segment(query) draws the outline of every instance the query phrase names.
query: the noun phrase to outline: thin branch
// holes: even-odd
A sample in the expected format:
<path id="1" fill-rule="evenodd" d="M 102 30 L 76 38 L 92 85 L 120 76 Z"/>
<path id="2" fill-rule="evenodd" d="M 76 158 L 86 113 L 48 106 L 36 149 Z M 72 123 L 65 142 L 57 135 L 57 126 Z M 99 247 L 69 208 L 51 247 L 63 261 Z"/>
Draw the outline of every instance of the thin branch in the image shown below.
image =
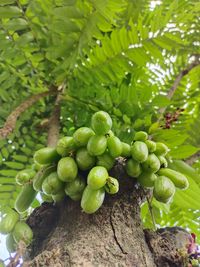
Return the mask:
<path id="1" fill-rule="evenodd" d="M 199 151 L 193 155 L 185 160 L 185 162 L 191 166 L 192 165 L 196 162 L 196 159 L 197 161 L 200 157 L 200 152 Z"/>
<path id="2" fill-rule="evenodd" d="M 170 101 L 171 100 L 182 78 L 186 75 L 194 68 L 199 65 L 200 65 L 200 55 L 196 55 L 195 58 L 195 60 L 185 69 L 180 72 L 176 78 L 172 86 L 168 92 L 167 97 Z M 165 112 L 167 108 L 168 107 L 164 107 L 159 110 L 160 116 L 158 120 L 159 123 L 162 118 L 162 116 Z"/>
<path id="3" fill-rule="evenodd" d="M 54 92 L 50 90 L 50 91 L 45 92 L 35 95 L 33 95 L 20 104 L 16 109 L 12 111 L 10 115 L 8 116 L 4 125 L 0 130 L 0 139 L 5 139 L 14 129 L 15 128 L 18 117 L 29 108 L 36 102 L 40 99 Z"/>
<path id="4" fill-rule="evenodd" d="M 49 120 L 49 127 L 48 132 L 47 145 L 51 147 L 55 147 L 59 138 L 60 122 L 60 102 L 62 98 L 62 93 L 65 88 L 65 84 L 63 83 L 58 89 L 58 93 L 56 98 L 54 107 L 53 111 Z"/>

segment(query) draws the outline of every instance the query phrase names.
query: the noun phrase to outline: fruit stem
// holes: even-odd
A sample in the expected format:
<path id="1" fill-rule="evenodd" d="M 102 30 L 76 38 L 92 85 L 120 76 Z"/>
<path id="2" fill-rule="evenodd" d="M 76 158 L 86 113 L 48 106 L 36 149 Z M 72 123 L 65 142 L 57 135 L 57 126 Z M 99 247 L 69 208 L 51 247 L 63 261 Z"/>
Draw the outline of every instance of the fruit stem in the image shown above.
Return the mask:
<path id="1" fill-rule="evenodd" d="M 157 230 L 155 218 L 153 211 L 152 204 L 152 199 L 151 197 L 151 201 L 145 192 L 144 190 L 145 196 L 147 201 L 150 214 L 152 221 L 153 227 L 155 231 Z"/>

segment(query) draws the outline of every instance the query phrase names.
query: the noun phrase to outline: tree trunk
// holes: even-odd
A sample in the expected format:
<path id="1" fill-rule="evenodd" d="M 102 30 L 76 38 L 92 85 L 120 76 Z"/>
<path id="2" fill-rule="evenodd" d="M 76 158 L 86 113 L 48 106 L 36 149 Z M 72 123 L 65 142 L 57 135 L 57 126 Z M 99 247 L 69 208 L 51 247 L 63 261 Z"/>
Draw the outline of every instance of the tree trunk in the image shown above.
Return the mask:
<path id="1" fill-rule="evenodd" d="M 56 267 L 61 266 L 65 267 L 70 266 L 83 266 L 90 267 L 107 266 L 111 267 L 118 266 L 152 267 L 157 266 L 182 266 L 183 259 L 176 254 L 176 259 L 169 258 L 169 250 L 166 254 L 167 258 L 165 263 L 164 258 L 160 259 L 160 253 L 162 256 L 162 250 L 157 249 L 154 255 L 154 246 L 159 247 L 156 241 L 152 247 L 152 235 L 155 241 L 158 233 L 146 232 L 146 236 L 148 240 L 146 240 L 140 217 L 140 206 L 143 200 L 144 195 L 144 191 L 136 184 L 134 180 L 126 177 L 120 165 L 117 165 L 113 171 L 113 175 L 117 173 L 120 181 L 120 192 L 114 196 L 107 195 L 102 207 L 94 214 L 89 215 L 81 211 L 80 202 L 75 202 L 69 199 L 58 205 L 44 203 L 40 208 L 35 210 L 28 220 L 29 225 L 31 226 L 34 232 L 34 241 L 27 253 L 26 261 L 23 266 L 54 266 Z M 168 246 L 168 250 L 173 247 Z M 166 250 L 166 246 L 162 249 Z M 171 261 L 174 265 L 170 264 Z"/>

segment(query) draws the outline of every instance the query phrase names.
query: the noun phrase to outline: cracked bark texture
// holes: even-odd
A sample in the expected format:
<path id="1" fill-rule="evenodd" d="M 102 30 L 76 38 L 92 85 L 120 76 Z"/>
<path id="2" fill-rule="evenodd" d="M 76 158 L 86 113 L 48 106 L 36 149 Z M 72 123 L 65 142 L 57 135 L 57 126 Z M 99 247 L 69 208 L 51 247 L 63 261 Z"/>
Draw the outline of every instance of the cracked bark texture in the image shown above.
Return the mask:
<path id="1" fill-rule="evenodd" d="M 182 256 L 177 257 L 179 254 L 176 245 L 170 246 L 173 242 L 173 235 L 168 234 L 169 241 L 163 233 L 150 231 L 143 231 L 140 215 L 140 206 L 144 199 L 144 191 L 137 184 L 134 179 L 128 178 L 123 171 L 123 162 L 116 165 L 110 174 L 119 178 L 120 184 L 120 190 L 118 194 L 113 196 L 107 195 L 102 207 L 94 214 L 88 215 L 81 211 L 80 202 L 74 202 L 68 198 L 60 204 L 55 205 L 50 203 L 45 203 L 39 208 L 34 211 L 27 221 L 33 230 L 34 234 L 34 241 L 31 246 L 27 251 L 26 260 L 23 265 L 24 267 L 31 266 L 35 266 L 42 267 L 47 266 L 66 267 L 70 266 L 101 267 L 117 267 L 129 266 L 136 267 L 152 267 L 157 266 L 164 267 L 179 267 L 184 266 Z M 171 251 L 177 259 L 173 264 L 173 257 L 170 258 Z"/>

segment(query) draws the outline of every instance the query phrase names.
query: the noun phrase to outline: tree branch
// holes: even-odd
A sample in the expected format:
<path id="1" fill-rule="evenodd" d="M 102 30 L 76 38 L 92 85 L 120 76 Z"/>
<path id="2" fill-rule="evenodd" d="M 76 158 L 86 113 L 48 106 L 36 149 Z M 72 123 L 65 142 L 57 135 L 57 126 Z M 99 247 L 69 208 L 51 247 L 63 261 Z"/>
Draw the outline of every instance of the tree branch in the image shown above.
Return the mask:
<path id="1" fill-rule="evenodd" d="M 190 166 L 194 164 L 196 160 L 198 160 L 200 157 L 200 152 L 199 151 L 193 155 L 185 160 L 186 163 L 190 165 Z"/>
<path id="2" fill-rule="evenodd" d="M 5 123 L 3 127 L 0 130 L 0 139 L 5 139 L 14 129 L 15 128 L 18 117 L 29 108 L 36 102 L 40 99 L 52 93 L 54 91 L 50 90 L 46 92 L 45 92 L 35 95 L 33 95 L 23 102 L 13 111 L 11 113 L 7 118 Z"/>
<path id="3" fill-rule="evenodd" d="M 200 65 L 200 55 L 196 55 L 195 58 L 195 60 L 185 69 L 180 72 L 176 78 L 173 84 L 168 92 L 167 97 L 170 101 L 171 100 L 182 78 L 186 75 L 194 68 L 199 65 Z M 164 107 L 159 110 L 160 116 L 158 120 L 159 123 L 162 118 L 162 114 L 163 115 L 167 108 L 168 107 Z"/>

